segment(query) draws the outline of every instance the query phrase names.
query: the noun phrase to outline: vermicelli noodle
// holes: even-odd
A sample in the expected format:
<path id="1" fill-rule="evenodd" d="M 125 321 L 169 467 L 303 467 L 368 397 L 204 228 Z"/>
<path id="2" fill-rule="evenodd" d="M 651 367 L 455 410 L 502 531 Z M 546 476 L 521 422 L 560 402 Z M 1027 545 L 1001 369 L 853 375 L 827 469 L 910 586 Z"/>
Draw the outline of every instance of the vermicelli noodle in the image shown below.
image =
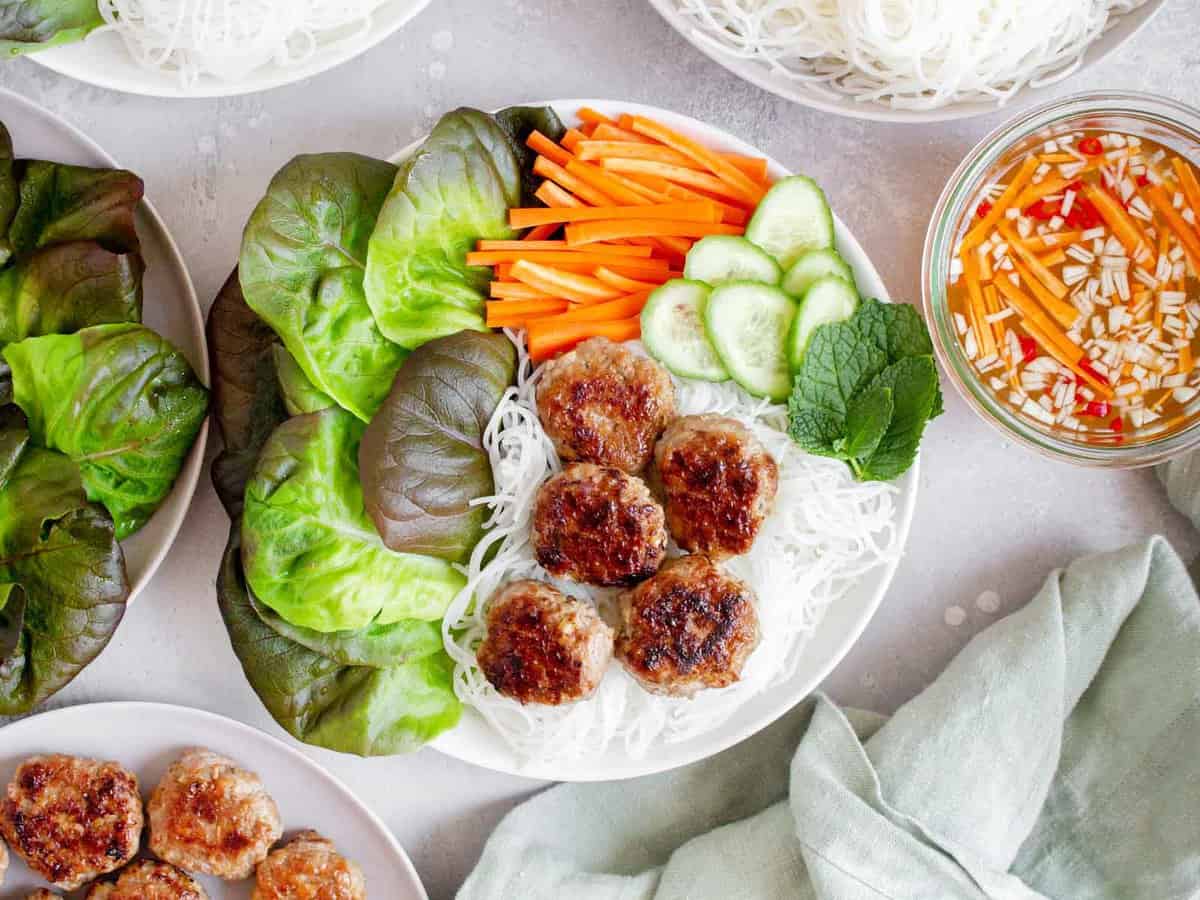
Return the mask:
<path id="1" fill-rule="evenodd" d="M 830 605 L 844 597 L 862 575 L 893 560 L 899 552 L 894 485 L 853 482 L 842 462 L 806 456 L 785 433 L 785 409 L 750 397 L 732 383 L 718 384 L 676 379 L 679 413 L 711 412 L 734 417 L 749 425 L 779 463 L 780 483 L 775 507 L 750 553 L 727 562 L 728 568 L 757 593 L 762 641 L 749 658 L 740 682 L 726 689 L 705 691 L 692 700 L 652 695 L 639 686 L 614 661 L 593 698 L 564 707 L 524 706 L 495 692 L 477 665 L 475 652 L 485 633 L 486 600 L 503 584 L 522 577 L 546 580 L 571 595 L 592 600 L 610 618 L 617 592 L 552 578 L 537 564 L 529 537 L 534 500 L 541 483 L 562 466 L 536 414 L 536 379 L 521 340 L 510 334 L 519 352 L 518 383 L 505 394 L 483 436 L 495 477 L 495 495 L 478 501 L 490 507 L 489 530 L 466 566 L 468 584 L 452 603 L 442 624 L 445 646 L 455 663 L 455 690 L 463 702 L 480 713 L 523 760 L 571 759 L 619 745 L 632 757 L 642 757 L 656 741 L 682 741 L 707 732 L 729 718 L 751 698 L 796 673 L 808 639 Z"/>
<path id="2" fill-rule="evenodd" d="M 1087 48 L 1121 16 L 1145 4 L 1145 0 L 853 0 L 674 0 L 675 8 L 694 24 L 693 34 L 708 45 L 735 57 L 757 60 L 789 78 L 806 83 L 831 97 L 850 97 L 859 102 L 880 102 L 899 109 L 933 109 L 954 103 L 988 101 L 1001 104 L 1026 85 L 1040 86 L 1066 77 L 1077 69 Z"/>
<path id="3" fill-rule="evenodd" d="M 99 8 L 110 29 L 120 34 L 133 57 L 146 68 L 176 72 L 185 88 L 193 86 L 205 75 L 233 82 L 269 63 L 291 67 L 308 61 L 320 47 L 339 41 L 351 41 L 363 37 L 370 28 L 372 14 L 386 0 L 99 0 Z"/>

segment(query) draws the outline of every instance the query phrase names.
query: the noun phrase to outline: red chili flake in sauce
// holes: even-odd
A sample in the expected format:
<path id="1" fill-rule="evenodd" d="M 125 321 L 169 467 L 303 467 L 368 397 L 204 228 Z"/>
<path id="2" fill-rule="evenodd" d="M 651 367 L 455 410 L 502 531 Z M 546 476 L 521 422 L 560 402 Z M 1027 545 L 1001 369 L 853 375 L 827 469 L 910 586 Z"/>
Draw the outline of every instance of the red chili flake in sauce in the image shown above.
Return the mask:
<path id="1" fill-rule="evenodd" d="M 1145 174 L 1137 176 L 1136 182 L 1138 186 L 1145 187 L 1150 184 L 1149 180 Z"/>
<path id="2" fill-rule="evenodd" d="M 1124 431 L 1124 423 L 1122 418 L 1118 417 L 1112 420 L 1109 427 L 1114 431 L 1120 433 Z"/>
<path id="3" fill-rule="evenodd" d="M 1099 155 L 1103 153 L 1103 146 L 1098 137 L 1085 137 L 1079 141 L 1077 146 L 1080 153 L 1091 156 Z"/>
<path id="4" fill-rule="evenodd" d="M 979 218 L 985 218 L 993 208 L 993 204 L 988 201 L 984 200 L 977 205 L 976 213 Z"/>
<path id="5" fill-rule="evenodd" d="M 1100 383 L 1108 385 L 1107 379 L 1096 370 L 1088 357 L 1084 356 L 1078 362 L 1078 367 Z"/>
<path id="6" fill-rule="evenodd" d="M 1085 411 L 1085 415 L 1099 418 L 1105 418 L 1111 413 L 1110 404 L 1106 401 L 1092 401 L 1086 404 Z"/>
<path id="7" fill-rule="evenodd" d="M 1051 203 L 1044 200 L 1039 200 L 1027 207 L 1024 211 L 1025 215 L 1041 221 L 1047 221 L 1056 216 L 1061 208 L 1060 202 Z"/>
<path id="8" fill-rule="evenodd" d="M 1019 336 L 1019 342 L 1022 353 L 1023 362 L 1027 364 L 1033 361 L 1038 355 L 1038 346 L 1036 342 L 1033 338 L 1026 336 Z"/>

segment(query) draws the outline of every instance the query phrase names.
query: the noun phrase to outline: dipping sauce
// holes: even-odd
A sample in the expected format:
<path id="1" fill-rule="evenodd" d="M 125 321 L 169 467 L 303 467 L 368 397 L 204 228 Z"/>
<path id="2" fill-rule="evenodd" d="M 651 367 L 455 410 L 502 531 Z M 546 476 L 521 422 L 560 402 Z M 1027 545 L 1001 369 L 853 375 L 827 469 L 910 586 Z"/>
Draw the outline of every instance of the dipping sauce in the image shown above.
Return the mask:
<path id="1" fill-rule="evenodd" d="M 1045 142 L 1000 174 L 974 202 L 950 268 L 948 301 L 960 345 L 984 384 L 1005 404 L 1042 429 L 1067 439 L 1102 445 L 1167 436 L 1189 424 L 1200 407 L 1197 328 L 1200 323 L 1200 228 L 1200 179 L 1193 165 L 1168 148 L 1138 136 L 1110 131 L 1078 131 Z"/>

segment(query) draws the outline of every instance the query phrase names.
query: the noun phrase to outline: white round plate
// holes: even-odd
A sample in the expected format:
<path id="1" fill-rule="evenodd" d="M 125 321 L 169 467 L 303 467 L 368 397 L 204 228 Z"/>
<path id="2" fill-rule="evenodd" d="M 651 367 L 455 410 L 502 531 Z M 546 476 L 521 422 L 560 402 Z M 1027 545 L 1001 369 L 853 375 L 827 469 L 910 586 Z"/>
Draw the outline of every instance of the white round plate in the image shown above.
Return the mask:
<path id="1" fill-rule="evenodd" d="M 129 52 L 118 34 L 105 31 L 94 33 L 82 42 L 31 54 L 30 58 L 61 74 L 108 89 L 147 96 L 190 98 L 234 96 L 267 90 L 301 81 L 331 69 L 366 52 L 396 32 L 425 8 L 432 0 L 388 0 L 372 16 L 369 29 L 359 37 L 322 46 L 305 62 L 292 66 L 269 64 L 255 70 L 241 80 L 230 82 L 206 75 L 194 87 L 185 89 L 174 73 L 143 67 Z"/>
<path id="2" fill-rule="evenodd" d="M 146 265 L 143 318 L 145 324 L 166 338 L 186 356 L 203 383 L 209 385 L 209 366 L 201 310 L 191 280 L 178 248 L 150 201 L 143 201 L 137 215 L 137 228 Z M 0 119 L 10 132 L 17 156 L 95 167 L 120 167 L 116 160 L 76 128 L 54 114 L 9 91 L 0 88 Z M 123 543 L 131 589 L 130 602 L 146 586 L 168 551 L 181 526 L 201 472 L 208 427 L 206 420 L 173 488 L 153 517 L 141 530 Z"/>
<path id="3" fill-rule="evenodd" d="M 706 735 L 685 741 L 654 743 L 644 757 L 632 758 L 617 747 L 571 760 L 532 764 L 520 760 L 479 714 L 468 708 L 459 726 L 439 737 L 433 745 L 439 751 L 479 766 L 523 776 L 562 781 L 594 781 L 624 779 L 671 769 L 708 757 L 762 730 L 811 693 L 852 647 L 879 606 L 896 570 L 897 563 L 871 571 L 838 603 L 830 608 L 809 640 L 803 662 L 793 678 L 758 695 Z M 622 113 L 646 115 L 717 150 L 766 157 L 761 151 L 722 130 L 674 112 L 634 103 L 578 99 L 534 102 L 528 105 L 551 105 L 566 123 L 572 122 L 579 107 L 588 106 L 614 118 Z M 834 214 L 837 249 L 852 267 L 863 295 L 887 299 L 886 287 L 867 255 L 847 226 Z M 897 483 L 900 493 L 896 500 L 898 547 L 906 544 L 915 505 L 919 475 L 919 461 Z M 791 173 L 776 161 L 769 158 L 769 174 L 776 179 Z M 406 157 L 412 148 L 407 148 L 395 158 Z"/>
<path id="4" fill-rule="evenodd" d="M 830 113 L 868 120 L 913 123 L 924 123 L 955 120 L 991 113 L 1037 99 L 1046 88 L 1024 88 L 1004 107 L 982 102 L 958 103 L 932 110 L 911 110 L 895 109 L 881 102 L 860 102 L 848 97 L 833 96 L 828 92 L 791 78 L 759 60 L 739 58 L 717 48 L 698 34 L 695 24 L 677 10 L 676 0 L 648 0 L 668 23 L 702 53 L 735 74 L 765 90 L 797 103 Z M 1165 4 L 1166 0 L 1150 0 L 1146 4 L 1123 17 L 1087 50 L 1080 68 L 1071 77 L 1109 55 L 1137 34 Z"/>
<path id="5" fill-rule="evenodd" d="M 188 747 L 205 747 L 227 756 L 259 775 L 279 808 L 286 835 L 311 827 L 330 839 L 363 869 L 371 896 L 391 900 L 428 900 L 409 858 L 384 824 L 331 775 L 295 749 L 247 725 L 201 710 L 155 703 L 111 702 L 62 708 L 25 719 L 0 729 L 0 784 L 7 784 L 20 761 L 34 754 L 61 753 L 118 762 L 138 776 L 144 799 L 148 797 L 170 763 Z M 11 866 L 4 880 L 5 897 L 18 897 L 46 884 L 26 868 L 15 854 L 11 854 Z M 251 896 L 252 881 L 228 882 L 201 876 L 211 900 L 244 900 Z"/>

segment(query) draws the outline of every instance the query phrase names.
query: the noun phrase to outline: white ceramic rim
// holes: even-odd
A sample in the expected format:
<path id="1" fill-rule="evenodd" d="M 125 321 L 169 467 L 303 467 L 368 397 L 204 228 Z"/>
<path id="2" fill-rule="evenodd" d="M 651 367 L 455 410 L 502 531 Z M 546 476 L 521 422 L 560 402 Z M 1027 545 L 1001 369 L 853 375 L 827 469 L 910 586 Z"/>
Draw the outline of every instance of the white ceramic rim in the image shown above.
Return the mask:
<path id="1" fill-rule="evenodd" d="M 794 83 L 775 78 L 764 63 L 736 58 L 720 51 L 693 33 L 693 28 L 672 5 L 672 0 L 648 0 L 651 6 L 687 41 L 706 56 L 732 73 L 766 91 L 798 104 L 836 115 L 873 121 L 917 124 L 958 120 L 994 113 L 1017 110 L 1024 104 L 1044 97 L 1044 92 L 1051 90 L 1059 83 L 1035 88 L 1025 87 L 1002 106 L 985 103 L 960 103 L 933 110 L 896 110 L 878 103 L 861 103 L 848 99 L 839 102 L 805 90 L 801 82 Z M 1130 13 L 1103 35 L 1085 52 L 1082 64 L 1065 80 L 1069 81 L 1091 66 L 1105 59 L 1138 34 L 1165 5 L 1167 0 L 1150 0 L 1144 6 Z"/>
<path id="2" fill-rule="evenodd" d="M 192 501 L 203 468 L 210 418 L 206 417 L 195 442 L 170 494 L 145 527 L 161 528 L 161 538 L 147 565 L 133 583 L 126 603 L 130 605 L 152 579 L 176 540 Z M 149 200 L 143 198 L 141 210 L 157 230 L 167 252 L 168 260 L 185 286 L 185 296 L 181 299 L 189 313 L 190 323 L 201 351 L 199 359 L 192 361 L 203 384 L 210 387 L 210 368 L 203 316 L 193 282 L 178 246 L 161 218 Z M 32 115 L 47 118 L 57 127 L 62 129 L 111 167 L 120 168 L 118 161 L 86 134 L 59 115 L 5 88 L 0 88 L 0 102 L 21 106 Z"/>
<path id="3" fill-rule="evenodd" d="M 878 609 L 893 580 L 910 533 L 918 489 L 920 458 L 899 482 L 901 494 L 897 502 L 896 524 L 899 553 L 894 561 L 875 571 L 878 584 L 857 614 L 835 638 L 820 633 L 842 607 L 829 609 L 809 641 L 810 653 L 824 653 L 826 657 L 812 672 L 753 696 L 749 702 L 756 705 L 766 698 L 776 698 L 765 710 L 741 723 L 736 715 L 703 736 L 676 743 L 658 743 L 642 759 L 631 759 L 611 749 L 600 757 L 527 764 L 519 761 L 479 714 L 468 706 L 458 727 L 439 736 L 431 745 L 438 751 L 474 765 L 512 775 L 545 780 L 583 782 L 631 778 L 673 769 L 714 755 L 761 731 L 811 694 L 855 644 Z M 613 117 L 621 112 L 646 115 L 735 153 L 767 157 L 770 174 L 778 178 L 791 173 L 784 166 L 744 141 L 723 130 L 670 110 L 629 102 L 595 99 L 538 100 L 514 105 L 551 106 L 565 119 L 572 117 L 580 107 L 588 106 Z M 854 268 L 867 294 L 889 299 L 884 282 L 849 228 L 834 214 L 837 245 Z M 392 161 L 405 159 L 419 144 L 419 140 L 393 155 Z"/>
<path id="4" fill-rule="evenodd" d="M 236 733 L 248 742 L 257 742 L 283 754 L 289 761 L 331 787 L 353 807 L 362 818 L 384 837 L 386 842 L 401 863 L 401 867 L 410 880 L 419 897 L 428 900 L 428 895 L 410 858 L 389 827 L 347 787 L 331 773 L 293 746 L 256 728 L 228 717 L 197 708 L 171 704 L 141 701 L 107 701 L 61 707 L 32 715 L 5 725 L 2 732 L 8 737 L 30 729 L 47 735 L 52 745 L 54 735 L 60 731 L 58 722 L 71 717 L 85 717 L 92 723 L 112 721 L 112 716 L 125 715 L 193 718 L 201 724 L 213 724 Z"/>
<path id="5" fill-rule="evenodd" d="M 107 89 L 137 95 L 169 98 L 192 99 L 238 96 L 272 89 L 296 83 L 325 72 L 366 53 L 401 29 L 426 8 L 433 0 L 390 0 L 390 4 L 373 13 L 371 29 L 363 39 L 325 47 L 304 64 L 294 67 L 282 67 L 272 64 L 256 70 L 241 82 L 224 82 L 208 76 L 192 91 L 183 90 L 173 78 L 142 68 L 119 46 L 113 49 L 127 57 L 128 66 L 96 66 L 94 61 L 72 53 L 80 45 L 68 45 L 28 55 L 36 62 L 62 75 Z M 103 33 L 84 40 L 84 44 L 106 37 Z M 109 35 L 112 40 L 120 41 L 117 35 Z"/>

